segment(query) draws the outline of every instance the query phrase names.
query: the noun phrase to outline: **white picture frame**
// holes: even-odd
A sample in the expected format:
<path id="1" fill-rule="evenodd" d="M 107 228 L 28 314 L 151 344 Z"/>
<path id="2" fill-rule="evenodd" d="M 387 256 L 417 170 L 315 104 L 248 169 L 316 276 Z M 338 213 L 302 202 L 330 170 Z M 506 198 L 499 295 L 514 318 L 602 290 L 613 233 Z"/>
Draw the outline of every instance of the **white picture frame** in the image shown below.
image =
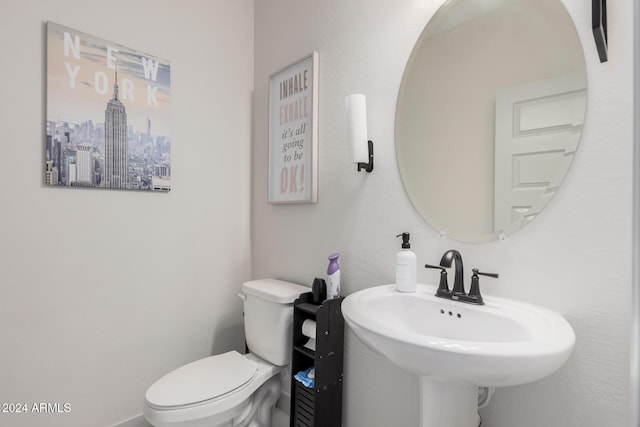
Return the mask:
<path id="1" fill-rule="evenodd" d="M 268 204 L 317 203 L 318 106 L 318 53 L 314 51 L 308 55 L 272 74 L 269 79 L 269 157 Z"/>

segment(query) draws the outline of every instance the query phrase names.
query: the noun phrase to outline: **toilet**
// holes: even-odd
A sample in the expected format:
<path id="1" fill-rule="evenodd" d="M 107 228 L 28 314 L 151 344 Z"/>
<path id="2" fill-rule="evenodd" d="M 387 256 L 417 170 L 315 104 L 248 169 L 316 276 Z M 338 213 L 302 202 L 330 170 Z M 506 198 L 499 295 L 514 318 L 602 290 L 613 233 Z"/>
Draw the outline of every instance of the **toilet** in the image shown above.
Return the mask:
<path id="1" fill-rule="evenodd" d="M 148 422 L 157 427 L 169 426 L 196 427 L 270 427 L 273 408 L 281 393 L 282 383 L 279 373 L 290 363 L 292 337 L 293 303 L 301 293 L 311 291 L 308 287 L 273 279 L 262 279 L 243 283 L 241 296 L 244 302 L 244 325 L 246 341 L 250 353 L 244 354 L 232 351 L 198 360 L 181 367 L 169 373 L 150 386 L 145 395 L 144 415 Z"/>

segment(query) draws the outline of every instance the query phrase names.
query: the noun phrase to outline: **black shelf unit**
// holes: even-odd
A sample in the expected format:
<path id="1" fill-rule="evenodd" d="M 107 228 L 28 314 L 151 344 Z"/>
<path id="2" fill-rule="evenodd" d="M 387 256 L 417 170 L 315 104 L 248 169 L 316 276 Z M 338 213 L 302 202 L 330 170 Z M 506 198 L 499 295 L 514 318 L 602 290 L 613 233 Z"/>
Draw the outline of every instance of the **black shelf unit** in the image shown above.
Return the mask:
<path id="1" fill-rule="evenodd" d="M 344 344 L 344 321 L 341 310 L 343 297 L 324 301 L 319 305 L 313 303 L 313 294 L 309 292 L 301 295 L 294 303 L 293 343 L 291 367 L 292 371 L 291 386 L 291 408 L 290 427 L 340 427 L 342 415 L 343 362 Z M 308 340 L 306 336 L 302 335 L 302 324 L 307 319 L 316 320 L 316 346 L 314 351 L 304 347 Z M 293 377 L 297 372 L 305 370 L 312 366 L 315 366 L 315 388 L 307 388 Z"/>

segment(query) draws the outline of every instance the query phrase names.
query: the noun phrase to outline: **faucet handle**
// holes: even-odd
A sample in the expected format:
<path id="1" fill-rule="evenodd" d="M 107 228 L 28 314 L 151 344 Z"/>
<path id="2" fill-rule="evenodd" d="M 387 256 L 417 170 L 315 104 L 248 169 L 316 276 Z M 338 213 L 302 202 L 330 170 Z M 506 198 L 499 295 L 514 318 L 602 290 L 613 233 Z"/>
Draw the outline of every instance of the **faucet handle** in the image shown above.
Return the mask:
<path id="1" fill-rule="evenodd" d="M 481 272 L 476 268 L 472 269 L 473 274 L 471 280 L 471 284 L 469 292 L 467 296 L 468 298 L 472 299 L 475 303 L 480 304 L 484 304 L 483 299 L 480 292 L 479 283 L 479 274 L 487 277 L 498 278 L 500 274 L 493 273 L 489 273 Z"/>
<path id="2" fill-rule="evenodd" d="M 474 274 L 475 275 L 481 275 L 494 278 L 499 278 L 499 274 L 495 273 L 489 273 L 481 272 L 477 269 L 475 268 L 471 270 Z"/>
<path id="3" fill-rule="evenodd" d="M 425 264 L 425 268 L 439 269 L 441 270 L 440 277 L 440 282 L 438 288 L 436 292 L 436 296 L 440 296 L 440 297 L 449 295 L 451 291 L 449 290 L 447 276 L 447 272 L 445 267 L 432 265 L 428 264 Z"/>

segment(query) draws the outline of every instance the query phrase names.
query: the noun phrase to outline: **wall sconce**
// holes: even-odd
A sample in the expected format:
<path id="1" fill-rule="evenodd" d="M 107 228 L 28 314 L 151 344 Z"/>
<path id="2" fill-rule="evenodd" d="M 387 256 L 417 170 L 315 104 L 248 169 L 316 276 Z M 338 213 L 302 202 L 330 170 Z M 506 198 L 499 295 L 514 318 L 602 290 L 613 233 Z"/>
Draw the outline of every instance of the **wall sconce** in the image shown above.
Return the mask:
<path id="1" fill-rule="evenodd" d="M 361 94 L 352 94 L 345 97 L 345 103 L 347 122 L 348 141 L 351 160 L 356 163 L 360 172 L 363 169 L 368 172 L 372 171 L 374 167 L 373 156 L 373 142 L 368 140 L 367 133 L 366 100 L 365 96 Z"/>

